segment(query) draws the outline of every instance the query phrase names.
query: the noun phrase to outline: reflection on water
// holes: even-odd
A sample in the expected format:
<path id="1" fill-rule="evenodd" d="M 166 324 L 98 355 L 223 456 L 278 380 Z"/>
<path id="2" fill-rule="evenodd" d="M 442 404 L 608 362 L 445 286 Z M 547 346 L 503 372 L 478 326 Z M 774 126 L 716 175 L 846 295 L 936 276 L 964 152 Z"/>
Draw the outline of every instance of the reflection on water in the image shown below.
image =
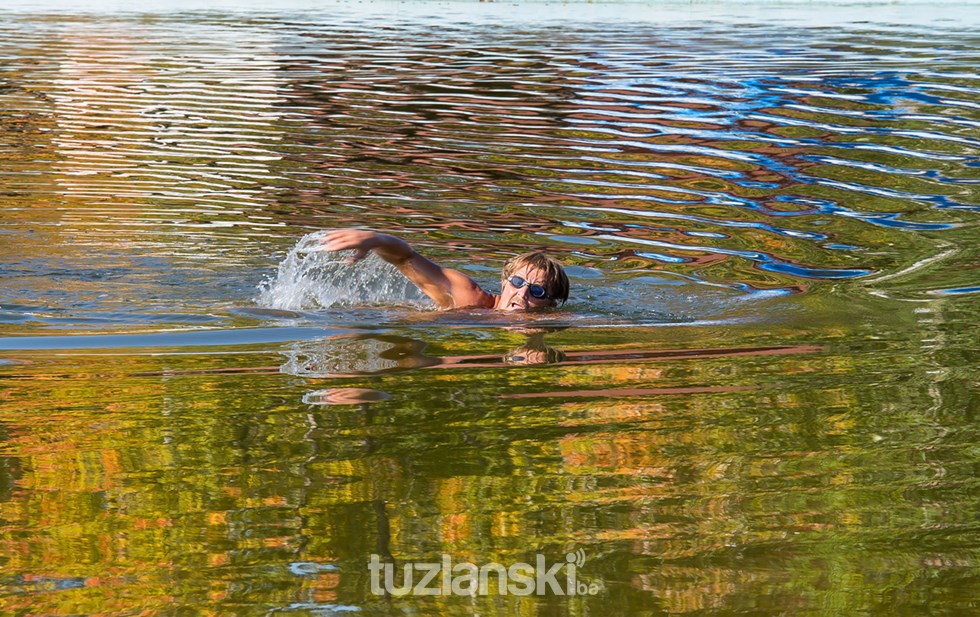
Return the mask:
<path id="1" fill-rule="evenodd" d="M 396 335 L 369 335 L 306 340 L 293 344 L 284 354 L 288 360 L 280 367 L 281 372 L 296 376 L 322 378 L 353 377 L 426 368 L 455 369 L 496 367 L 502 364 L 523 365 L 553 364 L 565 361 L 569 357 L 562 351 L 547 344 L 544 339 L 546 331 L 539 328 L 523 329 L 517 330 L 527 337 L 522 343 L 502 354 L 457 355 L 438 357 L 427 354 L 428 344 L 422 341 Z M 578 358 L 588 354 L 573 354 L 573 361 L 583 361 L 588 363 L 626 361 L 653 356 L 664 357 L 664 351 L 630 351 L 601 358 L 589 357 L 583 360 Z"/>
<path id="2" fill-rule="evenodd" d="M 975 610 L 980 551 L 977 538 L 976 252 L 978 109 L 976 10 L 933 8 L 913 26 L 895 9 L 860 8 L 861 25 L 801 26 L 803 8 L 767 7 L 761 18 L 655 11 L 626 19 L 616 4 L 589 8 L 618 18 L 550 20 L 536 4 L 533 19 L 487 9 L 403 3 L 383 17 L 351 5 L 111 13 L 100 7 L 59 8 L 18 0 L 0 11 L 0 613 L 13 615 L 250 614 L 340 615 L 968 614 Z M 380 263 L 349 267 L 311 248 L 318 230 L 354 225 L 398 233 L 438 263 L 462 269 L 494 292 L 507 257 L 544 248 L 569 265 L 573 297 L 563 310 L 536 316 L 428 310 L 417 291 Z M 409 562 L 533 563 L 538 553 L 552 562 L 581 554 L 580 577 L 603 587 L 596 596 L 383 596 L 371 593 L 370 555 L 399 566 Z"/>
<path id="3" fill-rule="evenodd" d="M 861 607 L 888 600 L 897 584 L 912 598 L 943 592 L 942 606 L 963 607 L 978 563 L 972 534 L 976 488 L 969 378 L 937 363 L 929 342 L 956 331 L 942 312 L 917 320 L 906 311 L 900 328 L 873 321 L 874 306 L 863 306 L 841 326 L 800 334 L 792 323 L 765 334 L 752 325 L 689 329 L 653 336 L 645 329 L 530 332 L 493 328 L 404 330 L 387 334 L 316 340 L 238 353 L 29 355 L 31 362 L 4 368 L 0 509 L 5 523 L 4 606 L 58 615 L 107 604 L 165 612 L 173 601 L 221 612 L 257 613 L 289 607 L 308 615 L 327 605 L 355 606 L 372 615 L 414 610 L 435 614 L 463 614 L 503 606 L 501 598 L 384 598 L 371 595 L 366 570 L 369 554 L 387 555 L 396 562 L 437 560 L 443 552 L 471 562 L 526 562 L 539 552 L 553 559 L 580 548 L 589 556 L 581 575 L 604 582 L 607 594 L 531 602 L 549 614 L 548 602 L 574 610 L 642 614 L 654 605 L 659 612 L 742 611 L 769 597 L 818 613 L 825 604 Z M 529 367 L 507 363 L 506 358 L 542 343 L 565 354 L 558 364 Z M 281 373 L 315 351 L 334 364 Z M 727 348 L 713 346 L 724 337 L 745 343 Z M 966 353 L 954 343 L 940 353 Z"/>
<path id="4" fill-rule="evenodd" d="M 386 400 L 391 397 L 386 393 L 380 391 L 363 388 L 336 388 L 307 393 L 303 397 L 303 403 L 309 405 L 351 405 Z"/>
<path id="5" fill-rule="evenodd" d="M 428 366 L 439 361 L 422 354 L 426 344 L 401 337 L 366 337 L 309 340 L 296 343 L 286 352 L 287 362 L 281 366 L 281 371 L 287 374 L 306 377 L 343 377 L 403 370 Z"/>

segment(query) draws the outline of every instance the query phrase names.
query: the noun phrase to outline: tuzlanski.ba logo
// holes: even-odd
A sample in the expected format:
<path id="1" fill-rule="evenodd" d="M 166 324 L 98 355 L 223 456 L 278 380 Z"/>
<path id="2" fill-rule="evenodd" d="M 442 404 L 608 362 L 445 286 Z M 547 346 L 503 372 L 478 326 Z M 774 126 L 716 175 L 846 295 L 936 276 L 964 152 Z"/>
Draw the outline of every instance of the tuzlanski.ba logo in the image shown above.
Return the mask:
<path id="1" fill-rule="evenodd" d="M 508 564 L 493 562 L 480 565 L 469 562 L 454 563 L 450 555 L 442 554 L 440 562 L 406 562 L 401 565 L 401 582 L 396 580 L 397 565 L 381 561 L 379 555 L 371 554 L 368 566 L 371 576 L 371 593 L 381 595 L 386 593 L 394 596 L 415 595 L 421 596 L 438 595 L 491 595 L 491 580 L 496 582 L 495 593 L 499 595 L 516 595 L 520 596 L 553 594 L 562 596 L 595 595 L 604 589 L 600 583 L 579 580 L 578 571 L 586 562 L 585 552 L 580 548 L 576 551 L 567 553 L 564 560 L 549 564 L 544 554 L 536 554 L 534 565 L 523 562 Z"/>

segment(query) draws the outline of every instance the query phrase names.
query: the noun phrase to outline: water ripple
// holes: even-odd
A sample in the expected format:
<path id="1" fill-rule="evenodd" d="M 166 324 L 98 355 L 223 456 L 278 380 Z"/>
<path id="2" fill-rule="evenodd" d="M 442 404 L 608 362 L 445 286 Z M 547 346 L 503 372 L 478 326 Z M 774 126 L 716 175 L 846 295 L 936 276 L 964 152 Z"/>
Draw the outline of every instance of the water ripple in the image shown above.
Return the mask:
<path id="1" fill-rule="evenodd" d="M 0 227 L 22 247 L 37 246 L 36 232 L 70 264 L 71 248 L 94 252 L 123 250 L 128 259 L 151 254 L 167 265 L 144 279 L 155 282 L 139 296 L 166 296 L 176 269 L 206 286 L 218 271 L 236 281 L 229 289 L 253 288 L 303 234 L 316 229 L 358 224 L 400 233 L 448 265 L 502 261 L 519 247 L 548 248 L 578 266 L 614 275 L 645 270 L 730 289 L 787 290 L 821 281 L 899 272 L 960 242 L 977 209 L 977 82 L 971 34 L 965 30 L 795 30 L 762 26 L 744 31 L 717 23 L 690 31 L 651 24 L 616 25 L 615 37 L 598 24 L 551 30 L 455 24 L 433 33 L 427 20 L 398 22 L 387 29 L 358 19 L 326 23 L 269 14 L 245 24 L 220 12 L 208 15 L 174 14 L 145 22 L 125 15 L 41 20 L 5 15 L 0 55 L 4 212 Z M 917 284 L 914 293 L 971 287 Z M 4 291 L 10 303 L 23 301 L 27 292 Z M 944 271 L 959 267 L 956 258 L 934 263 Z M 19 259 L 9 252 L 2 263 L 18 268 Z"/>

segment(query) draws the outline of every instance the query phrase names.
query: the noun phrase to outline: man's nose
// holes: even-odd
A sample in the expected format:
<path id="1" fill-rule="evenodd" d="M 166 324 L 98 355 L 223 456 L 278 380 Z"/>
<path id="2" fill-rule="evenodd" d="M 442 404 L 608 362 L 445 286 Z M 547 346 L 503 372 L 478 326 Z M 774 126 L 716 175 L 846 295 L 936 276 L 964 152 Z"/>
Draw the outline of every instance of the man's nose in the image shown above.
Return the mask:
<path id="1" fill-rule="evenodd" d="M 528 285 L 524 285 L 521 287 L 516 289 L 516 295 L 518 295 L 524 298 L 526 298 L 530 290 L 530 286 Z"/>

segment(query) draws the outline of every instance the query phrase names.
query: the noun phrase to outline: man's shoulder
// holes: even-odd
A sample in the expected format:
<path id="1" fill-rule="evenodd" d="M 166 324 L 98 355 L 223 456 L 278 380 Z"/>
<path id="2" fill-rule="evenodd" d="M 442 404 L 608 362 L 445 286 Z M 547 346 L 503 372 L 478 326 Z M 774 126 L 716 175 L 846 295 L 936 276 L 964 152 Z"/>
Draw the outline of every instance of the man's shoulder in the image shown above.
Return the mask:
<path id="1" fill-rule="evenodd" d="M 447 270 L 446 275 L 449 280 L 455 308 L 475 307 L 486 308 L 494 308 L 496 303 L 496 296 L 487 292 L 468 276 L 456 270 Z"/>
<path id="2" fill-rule="evenodd" d="M 474 289 L 458 294 L 454 294 L 454 298 L 455 308 L 461 308 L 474 307 L 491 309 L 495 308 L 496 304 L 497 296 L 487 292 L 474 283 Z"/>

